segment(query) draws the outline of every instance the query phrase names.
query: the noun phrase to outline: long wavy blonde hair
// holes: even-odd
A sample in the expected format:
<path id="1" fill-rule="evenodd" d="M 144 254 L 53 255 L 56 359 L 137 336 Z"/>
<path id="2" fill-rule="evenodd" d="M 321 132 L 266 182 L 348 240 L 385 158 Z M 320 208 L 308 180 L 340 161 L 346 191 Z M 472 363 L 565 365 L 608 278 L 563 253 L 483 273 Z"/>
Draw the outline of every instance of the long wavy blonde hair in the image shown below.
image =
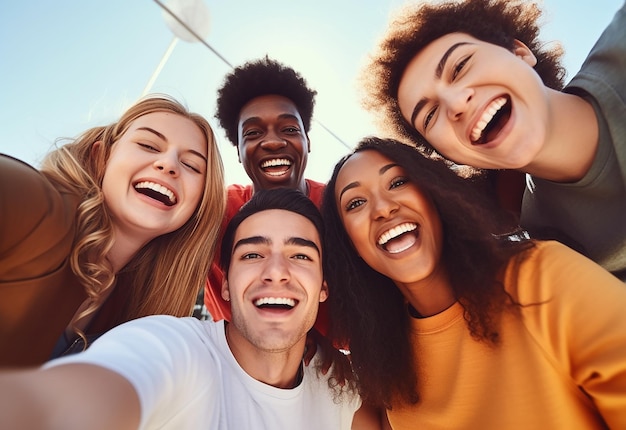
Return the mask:
<path id="1" fill-rule="evenodd" d="M 116 123 L 89 129 L 76 139 L 59 147 L 44 159 L 41 170 L 47 177 L 69 190 L 83 197 L 76 214 L 76 232 L 70 259 L 73 271 L 84 286 L 90 301 L 88 308 L 75 317 L 73 324 L 96 311 L 106 297 L 105 292 L 114 285 L 117 276 L 125 272 L 131 276 L 132 293 L 121 322 L 152 314 L 168 314 L 178 316 L 191 316 L 199 289 L 203 287 L 210 263 L 213 257 L 225 208 L 225 190 L 223 165 L 211 126 L 203 116 L 190 112 L 180 103 L 166 95 L 153 95 L 139 101 L 128 109 Z M 112 146 L 124 134 L 135 119 L 152 112 L 172 112 L 193 121 L 203 132 L 207 146 L 207 165 L 203 195 L 191 218 L 179 229 L 155 238 L 138 251 L 120 273 L 115 274 L 105 258 L 113 243 L 112 224 L 102 192 L 103 177 Z M 92 151 L 93 144 L 100 141 L 102 150 Z M 84 338 L 82 331 L 74 328 L 78 335 Z"/>

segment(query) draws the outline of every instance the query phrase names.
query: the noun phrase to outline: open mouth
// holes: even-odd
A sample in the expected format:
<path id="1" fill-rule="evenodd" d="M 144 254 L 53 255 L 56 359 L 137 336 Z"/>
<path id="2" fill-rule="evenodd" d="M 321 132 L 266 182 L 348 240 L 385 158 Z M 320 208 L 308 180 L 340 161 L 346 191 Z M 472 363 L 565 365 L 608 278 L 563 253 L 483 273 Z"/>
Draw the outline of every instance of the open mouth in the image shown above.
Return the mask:
<path id="1" fill-rule="evenodd" d="M 511 112 L 511 102 L 509 97 L 499 97 L 490 104 L 484 111 L 482 116 L 473 129 L 470 138 L 473 145 L 480 145 L 494 140 L 510 118 Z"/>
<path id="2" fill-rule="evenodd" d="M 152 182 L 148 181 L 144 181 L 136 184 L 134 187 L 137 192 L 147 196 L 162 203 L 167 206 L 173 206 L 177 200 L 175 194 L 169 189 L 159 184 Z"/>
<path id="3" fill-rule="evenodd" d="M 283 157 L 278 159 L 270 159 L 265 161 L 261 163 L 260 167 L 263 172 L 271 176 L 280 176 L 284 175 L 288 172 L 292 165 L 292 161 Z"/>
<path id="4" fill-rule="evenodd" d="M 404 251 L 408 249 L 416 243 L 419 235 L 418 225 L 415 223 L 407 222 L 399 225 L 383 233 L 378 240 L 378 246 L 384 250 L 392 254 L 396 254 Z"/>
<path id="5" fill-rule="evenodd" d="M 254 304 L 257 308 L 261 309 L 276 310 L 291 310 L 296 306 L 297 302 L 296 300 L 290 298 L 276 297 L 265 297 L 254 300 Z"/>

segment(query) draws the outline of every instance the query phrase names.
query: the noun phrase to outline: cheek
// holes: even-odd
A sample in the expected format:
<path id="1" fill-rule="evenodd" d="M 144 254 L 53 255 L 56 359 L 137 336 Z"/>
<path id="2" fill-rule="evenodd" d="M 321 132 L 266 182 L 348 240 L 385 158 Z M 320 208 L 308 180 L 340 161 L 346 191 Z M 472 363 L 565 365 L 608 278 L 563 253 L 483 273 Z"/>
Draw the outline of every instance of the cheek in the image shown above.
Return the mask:
<path id="1" fill-rule="evenodd" d="M 255 150 L 258 145 L 257 143 L 247 143 L 245 144 L 244 144 L 240 151 L 242 156 L 242 158 L 248 158 L 252 156 L 255 151 Z"/>
<path id="2" fill-rule="evenodd" d="M 308 150 L 308 146 L 305 140 L 300 140 L 294 143 L 294 148 L 304 157 L 306 157 L 306 155 L 309 151 Z"/>
<path id="3" fill-rule="evenodd" d="M 366 247 L 368 243 L 368 236 L 366 227 L 361 223 L 351 220 L 343 225 L 345 226 L 346 232 L 350 239 L 354 247 L 359 254 L 361 254 L 366 251 Z"/>
<path id="4" fill-rule="evenodd" d="M 190 194 L 192 197 L 192 207 L 195 209 L 200 203 L 202 199 L 204 193 L 205 183 L 205 179 L 196 179 L 191 183 L 190 190 Z"/>
<path id="5" fill-rule="evenodd" d="M 112 192 L 114 185 L 114 175 L 110 174 L 108 167 L 104 174 L 101 188 L 103 196 L 105 203 L 111 202 Z"/>

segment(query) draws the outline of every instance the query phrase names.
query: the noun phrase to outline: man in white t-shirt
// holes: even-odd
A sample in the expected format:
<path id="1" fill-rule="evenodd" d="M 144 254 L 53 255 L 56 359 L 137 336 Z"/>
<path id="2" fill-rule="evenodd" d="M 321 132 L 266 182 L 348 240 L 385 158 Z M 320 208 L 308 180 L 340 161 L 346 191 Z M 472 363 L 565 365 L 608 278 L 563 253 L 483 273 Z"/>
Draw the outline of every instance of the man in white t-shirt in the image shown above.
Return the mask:
<path id="1" fill-rule="evenodd" d="M 321 352 L 317 353 L 310 366 L 303 366 L 306 335 L 315 322 L 319 303 L 327 299 L 328 291 L 322 272 L 323 226 L 320 214 L 312 202 L 298 190 L 276 189 L 256 193 L 229 223 L 222 242 L 221 261 L 225 275 L 222 296 L 231 303 L 233 319 L 230 323 L 164 316 L 148 316 L 119 326 L 102 336 L 85 352 L 51 361 L 40 369 L 0 372 L 0 416 L 6 428 L 51 429 L 273 429 L 320 429 L 381 428 L 378 414 L 361 406 L 360 398 L 350 389 L 352 381 L 332 381 L 333 370 L 324 375 L 320 368 Z"/>

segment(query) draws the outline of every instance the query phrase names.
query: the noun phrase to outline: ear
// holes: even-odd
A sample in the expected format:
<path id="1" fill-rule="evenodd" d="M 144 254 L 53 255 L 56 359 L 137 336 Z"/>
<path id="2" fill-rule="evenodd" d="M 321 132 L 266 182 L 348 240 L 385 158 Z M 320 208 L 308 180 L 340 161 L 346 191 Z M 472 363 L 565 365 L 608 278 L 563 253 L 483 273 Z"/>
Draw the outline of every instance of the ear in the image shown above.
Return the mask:
<path id="1" fill-rule="evenodd" d="M 522 42 L 516 39 L 515 38 L 514 43 L 513 53 L 524 61 L 533 68 L 537 63 L 537 59 L 532 51 Z"/>
<path id="2" fill-rule="evenodd" d="M 102 147 L 102 141 L 95 141 L 91 146 L 91 155 L 92 157 L 96 157 L 101 149 Z"/>
<path id="3" fill-rule="evenodd" d="M 222 284 L 221 295 L 224 300 L 228 302 L 229 300 L 230 302 L 230 294 L 228 286 L 228 282 L 226 278 L 226 276 L 223 280 Z"/>
<path id="4" fill-rule="evenodd" d="M 319 301 L 320 303 L 326 301 L 328 297 L 329 291 L 328 286 L 326 281 L 324 280 L 321 288 Z"/>

